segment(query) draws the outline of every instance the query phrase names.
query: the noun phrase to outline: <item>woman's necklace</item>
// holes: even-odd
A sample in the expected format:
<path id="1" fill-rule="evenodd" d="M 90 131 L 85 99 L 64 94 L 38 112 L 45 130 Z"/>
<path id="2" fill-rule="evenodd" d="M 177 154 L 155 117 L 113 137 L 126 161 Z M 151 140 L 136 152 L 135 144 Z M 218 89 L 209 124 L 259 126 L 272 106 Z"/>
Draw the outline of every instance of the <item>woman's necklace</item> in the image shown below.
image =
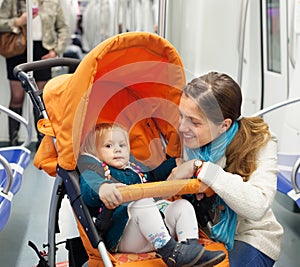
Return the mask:
<path id="1" fill-rule="evenodd" d="M 129 162 L 128 165 L 128 167 L 132 169 L 132 170 L 138 174 L 141 179 L 142 184 L 143 183 L 147 182 L 147 175 L 143 173 L 143 171 L 140 166 L 136 165 L 135 163 Z M 110 180 L 112 176 L 111 175 L 109 167 L 106 162 L 102 162 L 102 166 L 104 170 L 104 174 L 107 179 Z"/>

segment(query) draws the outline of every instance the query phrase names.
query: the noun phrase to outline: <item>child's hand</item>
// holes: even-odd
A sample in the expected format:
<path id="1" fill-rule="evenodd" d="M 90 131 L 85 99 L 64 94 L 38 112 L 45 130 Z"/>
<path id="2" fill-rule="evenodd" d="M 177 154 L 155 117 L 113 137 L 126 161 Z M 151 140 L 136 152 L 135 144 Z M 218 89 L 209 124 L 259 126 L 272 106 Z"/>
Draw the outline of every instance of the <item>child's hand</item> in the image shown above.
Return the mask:
<path id="1" fill-rule="evenodd" d="M 184 163 L 185 161 L 181 158 L 177 158 L 175 159 L 176 165 L 177 167 Z"/>
<path id="2" fill-rule="evenodd" d="M 101 185 L 99 189 L 99 196 L 101 200 L 108 209 L 113 209 L 119 206 L 122 202 L 122 196 L 118 189 L 116 188 L 126 186 L 125 184 L 119 183 L 105 183 Z"/>

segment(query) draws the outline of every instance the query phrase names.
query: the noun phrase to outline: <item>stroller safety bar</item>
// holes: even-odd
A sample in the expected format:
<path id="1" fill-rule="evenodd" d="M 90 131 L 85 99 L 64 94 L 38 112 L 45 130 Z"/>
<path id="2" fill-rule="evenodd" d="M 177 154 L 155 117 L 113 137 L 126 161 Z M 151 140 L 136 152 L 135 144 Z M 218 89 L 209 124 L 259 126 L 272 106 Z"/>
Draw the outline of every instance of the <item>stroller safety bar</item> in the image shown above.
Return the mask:
<path id="1" fill-rule="evenodd" d="M 130 201 L 134 201 L 139 199 L 151 197 L 168 197 L 178 195 L 190 194 L 199 193 L 205 193 L 207 197 L 213 196 L 214 191 L 206 185 L 201 182 L 200 180 L 196 179 L 186 179 L 184 180 L 173 180 L 167 181 L 155 182 L 140 184 L 136 184 L 118 188 L 118 189 L 122 195 L 123 203 Z"/>

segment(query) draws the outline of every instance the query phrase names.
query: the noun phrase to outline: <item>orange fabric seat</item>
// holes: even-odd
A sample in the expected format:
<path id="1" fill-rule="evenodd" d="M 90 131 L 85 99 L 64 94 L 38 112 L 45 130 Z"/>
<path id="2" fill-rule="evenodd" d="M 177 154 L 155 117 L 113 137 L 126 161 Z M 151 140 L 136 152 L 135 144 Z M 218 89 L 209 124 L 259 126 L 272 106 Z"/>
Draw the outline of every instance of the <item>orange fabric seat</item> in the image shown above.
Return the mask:
<path id="1" fill-rule="evenodd" d="M 142 267 L 165 267 L 167 266 L 161 259 L 156 257 L 154 251 L 149 253 L 138 254 L 122 253 L 114 253 L 109 255 L 114 266 Z M 98 250 L 93 248 L 92 247 L 87 237 L 80 224 L 78 225 L 79 229 L 84 246 L 86 249 L 89 256 L 89 267 L 104 267 L 101 257 Z M 228 253 L 226 249 L 224 244 L 212 241 L 202 230 L 199 230 L 199 242 L 207 248 L 205 249 L 214 250 L 223 250 L 226 254 L 226 259 L 217 265 L 217 267 L 228 267 L 230 266 L 228 258 Z"/>

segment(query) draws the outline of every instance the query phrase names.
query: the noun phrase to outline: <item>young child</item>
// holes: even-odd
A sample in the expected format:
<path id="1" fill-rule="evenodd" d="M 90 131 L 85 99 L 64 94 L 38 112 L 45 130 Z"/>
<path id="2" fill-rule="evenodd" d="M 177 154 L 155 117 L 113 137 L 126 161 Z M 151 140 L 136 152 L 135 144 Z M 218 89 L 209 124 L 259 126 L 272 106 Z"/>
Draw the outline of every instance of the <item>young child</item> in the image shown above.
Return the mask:
<path id="1" fill-rule="evenodd" d="M 81 196 L 93 215 L 104 205 L 109 209 L 115 209 L 112 216 L 112 223 L 104 235 L 105 243 L 108 249 L 113 252 L 136 253 L 143 253 L 155 250 L 168 266 L 212 266 L 222 261 L 226 254 L 222 251 L 207 251 L 198 241 L 198 228 L 196 216 L 193 207 L 187 200 L 181 199 L 167 203 L 162 216 L 156 202 L 153 198 L 148 198 L 121 205 L 122 197 L 117 188 L 132 184 L 162 180 L 166 180 L 172 169 L 177 166 L 174 158 L 168 159 L 157 168 L 151 171 L 145 172 L 137 165 L 130 162 L 130 149 L 128 132 L 119 125 L 108 123 L 103 123 L 97 125 L 87 136 L 81 148 L 78 166 L 99 165 L 103 170 L 102 175 L 93 168 L 83 168 L 80 177 Z"/>

